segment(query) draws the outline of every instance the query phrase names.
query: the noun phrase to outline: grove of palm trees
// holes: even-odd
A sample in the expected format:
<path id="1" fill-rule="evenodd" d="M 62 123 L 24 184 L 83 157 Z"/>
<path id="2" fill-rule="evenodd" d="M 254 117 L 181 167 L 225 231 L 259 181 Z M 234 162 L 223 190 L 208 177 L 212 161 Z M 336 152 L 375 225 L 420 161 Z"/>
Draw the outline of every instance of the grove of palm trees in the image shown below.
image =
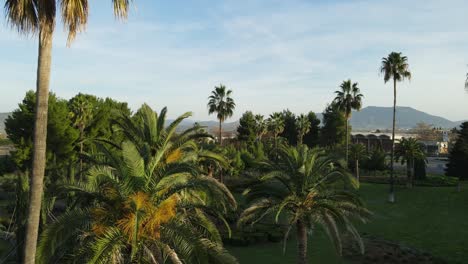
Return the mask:
<path id="1" fill-rule="evenodd" d="M 92 14 L 92 3 L 86 0 L 4 0 L 6 22 L 21 35 L 33 36 L 20 39 L 38 46 L 36 72 L 22 72 L 35 78 L 36 89 L 21 91 L 21 98 L 4 122 L 5 138 L 0 132 L 0 148 L 6 146 L 8 152 L 0 154 L 0 263 L 151 263 L 155 264 L 296 263 L 465 263 L 468 258 L 467 244 L 468 230 L 466 167 L 468 163 L 468 122 L 449 130 L 430 125 L 420 125 L 424 131 L 399 127 L 397 84 L 412 90 L 412 71 L 420 73 L 412 64 L 411 53 L 387 50 L 372 62 L 375 79 L 393 95 L 384 99 L 392 109 L 391 121 L 386 128 L 365 131 L 354 125 L 353 118 L 374 98 L 368 81 L 345 77 L 348 73 L 337 76 L 341 82 L 326 90 L 327 98 L 319 110 L 302 93 L 285 88 L 280 91 L 263 87 L 250 87 L 247 93 L 240 87 L 256 82 L 232 80 L 240 77 L 218 64 L 219 71 L 233 76 L 220 78 L 224 84 L 214 85 L 207 81 L 204 88 L 174 87 L 179 108 L 169 106 L 168 95 L 161 92 L 156 100 L 135 87 L 122 95 L 108 88 L 62 92 L 50 80 L 66 78 L 72 87 L 93 83 L 94 79 L 86 75 L 77 80 L 62 72 L 78 60 L 63 66 L 62 51 L 53 49 L 60 37 L 54 37 L 60 22 L 65 28 L 67 48 L 78 54 L 89 48 L 90 42 L 78 42 L 88 23 L 102 12 L 102 7 Z M 92 51 L 121 59 L 136 69 L 126 74 L 144 78 L 133 55 L 113 53 L 113 45 L 120 46 L 119 41 L 110 40 L 105 47 Z M 116 18 L 128 19 L 138 1 L 112 0 L 109 7 Z M 193 29 L 189 27 L 166 28 L 160 25 L 152 30 L 173 36 Z M 136 34 L 140 29 L 116 26 L 97 30 L 98 34 L 128 30 Z M 265 28 L 257 28 L 255 32 L 275 41 L 279 38 Z M 202 114 L 186 107 L 188 101 L 201 106 Z M 209 60 L 192 63 L 187 57 L 187 67 L 200 67 Z M 447 150 L 433 155 L 434 142 L 427 134 L 438 140 L 435 148 Z M 239 54 L 252 65 L 263 59 L 246 59 L 247 53 Z M 431 165 L 445 160 L 443 172 Z M 313 96 L 322 97 L 323 90 L 310 89 Z M 245 22 L 236 21 L 235 26 L 224 26 L 232 31 Z M 118 65 L 113 65 L 111 70 L 118 80 Z M 155 71 L 153 80 L 167 77 Z M 212 122 L 200 121 L 200 115 L 206 115 Z M 150 26 L 141 20 L 138 25 L 144 29 Z M 224 40 L 216 45 L 232 47 Z M 180 18 L 190 16 L 180 9 Z M 276 47 L 273 53 L 277 55 L 283 49 Z M 248 103 L 254 93 L 255 104 Z M 154 86 L 154 90 L 172 89 Z M 235 60 L 231 52 L 226 58 Z M 277 76 L 269 76 L 273 84 Z M 247 36 L 233 34 L 237 39 Z M 147 85 L 143 80 L 135 85 Z M 308 108 L 299 107 L 305 101 Z M 174 44 L 174 50 L 183 48 Z"/>

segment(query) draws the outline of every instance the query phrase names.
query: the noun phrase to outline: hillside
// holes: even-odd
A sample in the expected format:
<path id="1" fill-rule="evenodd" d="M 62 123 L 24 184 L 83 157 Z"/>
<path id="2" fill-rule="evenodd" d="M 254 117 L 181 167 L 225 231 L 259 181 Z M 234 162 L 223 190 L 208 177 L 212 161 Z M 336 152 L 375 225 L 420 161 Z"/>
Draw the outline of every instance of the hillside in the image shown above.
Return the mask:
<path id="1" fill-rule="evenodd" d="M 384 107 L 370 106 L 362 109 L 361 111 L 353 113 L 350 123 L 354 130 L 365 130 L 386 129 L 390 129 L 392 125 L 392 121 L 393 107 Z M 452 121 L 445 118 L 429 114 L 410 107 L 397 107 L 397 128 L 402 129 L 409 129 L 414 127 L 418 123 L 422 122 L 433 125 L 435 127 L 449 128 L 458 127 L 463 121 Z M 235 131 L 239 123 L 236 120 L 236 122 L 223 123 L 223 131 Z M 218 121 L 197 121 L 200 125 L 205 126 L 211 129 L 215 129 L 218 125 Z M 185 120 L 181 126 L 181 130 L 192 126 L 195 121 L 190 120 Z M 321 120 L 322 114 L 317 112 L 317 117 Z"/>
<path id="2" fill-rule="evenodd" d="M 0 134 L 5 134 L 5 128 L 4 123 L 6 119 L 11 113 L 0 113 Z"/>
<path id="3" fill-rule="evenodd" d="M 354 130 L 364 130 L 387 129 L 391 128 L 392 120 L 392 107 L 367 106 L 358 112 L 353 112 L 353 113 L 350 123 Z M 452 121 L 442 117 L 429 114 L 410 107 L 397 107 L 397 127 L 400 129 L 406 129 L 413 128 L 417 123 L 422 122 L 438 127 L 447 128 L 451 128 L 459 126 L 463 121 Z M 210 130 L 217 129 L 218 125 L 218 121 L 202 121 L 184 120 L 178 129 L 180 131 L 191 127 L 196 122 Z M 239 123 L 237 119 L 236 121 L 223 123 L 223 131 L 231 132 L 236 130 Z M 0 113 L 0 133 L 4 133 L 4 121 L 10 113 Z M 321 119 L 323 114 L 317 112 L 317 117 Z M 168 120 L 169 124 L 172 120 Z"/>
<path id="4" fill-rule="evenodd" d="M 350 122 L 354 129 L 384 129 L 391 128 L 392 124 L 393 107 L 384 107 L 370 106 L 364 108 L 358 112 L 354 112 Z M 461 122 L 459 121 L 452 121 L 445 118 L 429 114 L 410 107 L 397 107 L 397 127 L 401 129 L 408 129 L 413 127 L 418 123 L 422 122 L 433 125 L 434 127 L 451 128 L 459 126 Z"/>

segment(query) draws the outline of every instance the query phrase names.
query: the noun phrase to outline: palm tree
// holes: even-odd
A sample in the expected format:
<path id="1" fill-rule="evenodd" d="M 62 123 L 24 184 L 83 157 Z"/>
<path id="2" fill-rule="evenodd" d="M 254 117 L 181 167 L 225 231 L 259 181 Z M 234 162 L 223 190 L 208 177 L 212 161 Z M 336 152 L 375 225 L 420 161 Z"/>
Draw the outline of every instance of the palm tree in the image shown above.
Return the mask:
<path id="1" fill-rule="evenodd" d="M 334 102 L 339 110 L 343 111 L 346 121 L 346 162 L 348 162 L 348 154 L 349 134 L 348 129 L 349 131 L 349 121 L 352 114 L 352 110 L 360 110 L 362 106 L 362 100 L 363 96 L 360 92 L 360 90 L 358 87 L 358 83 L 352 83 L 350 79 L 346 80 L 348 81 L 343 81 L 339 88 L 342 90 L 335 91 L 336 95 Z"/>
<path id="2" fill-rule="evenodd" d="M 282 145 L 278 151 L 279 158 L 277 162 L 266 163 L 265 165 L 269 172 L 260 177 L 260 182 L 244 192 L 250 205 L 240 216 L 239 225 L 248 224 L 254 224 L 262 220 L 265 216 L 273 215 L 276 222 L 280 222 L 280 216 L 283 212 L 286 216 L 285 221 L 288 229 L 285 235 L 285 242 L 291 230 L 295 225 L 297 233 L 298 264 L 307 264 L 307 245 L 308 235 L 317 225 L 322 226 L 334 243 L 338 252 L 341 253 L 341 238 L 344 233 L 350 234 L 358 243 L 362 251 L 363 245 L 359 235 L 352 223 L 350 218 L 355 218 L 364 222 L 370 214 L 357 195 L 353 192 L 337 188 L 337 182 L 343 181 L 357 188 L 358 182 L 346 170 L 343 166 L 335 162 L 318 149 L 310 149 L 305 145 L 290 147 Z"/>
<path id="3" fill-rule="evenodd" d="M 304 135 L 308 133 L 310 130 L 310 124 L 311 126 L 310 120 L 309 120 L 307 115 L 302 114 L 298 116 L 296 120 L 296 125 L 298 136 L 298 145 L 302 145 Z"/>
<path id="4" fill-rule="evenodd" d="M 83 161 L 84 149 L 85 133 L 85 129 L 89 124 L 93 116 L 93 108 L 90 101 L 86 97 L 86 96 L 81 93 L 71 99 L 70 104 L 70 110 L 71 108 L 70 116 L 73 121 L 73 125 L 78 129 L 80 134 L 79 137 L 79 146 L 80 150 L 79 151 L 80 155 L 79 159 L 80 167 L 80 180 L 82 179 L 83 173 Z"/>
<path id="5" fill-rule="evenodd" d="M 222 146 L 222 124 L 227 118 L 232 117 L 235 106 L 236 106 L 234 100 L 231 98 L 232 90 L 226 90 L 226 87 L 220 83 L 220 86 L 216 87 L 208 98 L 209 99 L 208 106 L 208 110 L 209 114 L 216 113 L 219 121 L 219 142 Z"/>
<path id="6" fill-rule="evenodd" d="M 254 116 L 255 122 L 255 129 L 257 136 L 257 138 L 260 142 L 262 138 L 267 132 L 268 127 L 263 115 L 258 114 Z"/>
<path id="7" fill-rule="evenodd" d="M 359 167 L 360 160 L 361 161 L 368 158 L 368 156 L 366 148 L 363 144 L 358 144 L 360 143 L 356 144 L 352 144 L 350 147 L 350 150 L 351 160 L 353 160 L 355 164 L 355 173 L 357 181 L 359 182 L 360 178 Z"/>
<path id="8" fill-rule="evenodd" d="M 273 134 L 274 139 L 275 149 L 276 151 L 278 144 L 278 135 L 282 133 L 284 131 L 285 125 L 284 119 L 282 113 L 278 112 L 276 112 L 272 114 L 271 113 L 269 119 L 267 120 L 268 128 Z"/>
<path id="9" fill-rule="evenodd" d="M 426 158 L 423 150 L 421 145 L 416 138 L 402 138 L 399 143 L 396 147 L 395 152 L 395 158 L 396 162 L 401 161 L 401 165 L 406 163 L 407 167 L 407 187 L 412 189 L 414 178 L 414 171 L 415 161 L 420 160 L 425 160 Z"/>
<path id="10" fill-rule="evenodd" d="M 29 209 L 28 212 L 27 229 L 24 247 L 24 263 L 28 264 L 34 263 L 39 227 L 40 210 L 43 190 L 43 184 L 46 156 L 47 123 L 49 87 L 51 67 L 52 43 L 56 18 L 56 9 L 61 11 L 61 20 L 68 31 L 68 43 L 71 43 L 79 31 L 83 30 L 87 22 L 88 14 L 88 0 L 68 1 L 61 1 L 45 0 L 41 1 L 21 0 L 6 0 L 5 5 L 5 10 L 8 21 L 14 27 L 22 34 L 38 34 L 38 63 L 37 68 L 36 91 L 37 95 L 34 130 L 34 148 Z M 129 6 L 129 0 L 113 0 L 114 12 L 117 17 L 126 17 Z"/>
<path id="11" fill-rule="evenodd" d="M 236 208 L 235 200 L 227 188 L 212 177 L 200 175 L 194 131 L 190 129 L 177 135 L 173 132 L 177 126 L 186 116 L 181 116 L 168 127 L 164 129 L 165 117 L 165 108 L 158 117 L 149 107 L 143 106 L 131 121 L 124 117 L 116 123 L 121 129 L 129 129 L 126 139 L 120 146 L 110 145 L 100 145 L 101 153 L 96 165 L 90 169 L 86 182 L 63 185 L 64 193 L 74 192 L 77 198 L 72 202 L 75 206 L 53 223 L 48 226 L 41 237 L 38 252 L 38 260 L 45 263 L 64 262 L 78 256 L 86 263 L 163 263 L 166 255 L 174 263 L 238 263 L 223 247 L 220 234 L 211 219 L 216 217 L 225 222 L 222 215 L 227 213 L 228 208 Z M 123 127 L 123 119 L 131 122 Z M 143 132 L 136 136 L 135 131 Z M 149 141 L 142 142 L 141 138 Z M 137 137 L 128 138 L 129 135 Z"/>
<path id="12" fill-rule="evenodd" d="M 400 82 L 406 79 L 411 80 L 411 74 L 409 70 L 409 65 L 407 61 L 407 57 L 402 55 L 402 53 L 392 52 L 386 58 L 382 58 L 382 62 L 381 66 L 380 71 L 384 76 L 384 83 L 386 83 L 392 79 L 393 81 L 394 94 L 393 109 L 392 136 L 391 164 L 390 190 L 389 197 L 389 202 L 395 202 L 394 185 L 394 164 L 395 142 L 395 136 L 396 114 L 396 90 L 397 92 L 396 86 L 397 82 Z"/>

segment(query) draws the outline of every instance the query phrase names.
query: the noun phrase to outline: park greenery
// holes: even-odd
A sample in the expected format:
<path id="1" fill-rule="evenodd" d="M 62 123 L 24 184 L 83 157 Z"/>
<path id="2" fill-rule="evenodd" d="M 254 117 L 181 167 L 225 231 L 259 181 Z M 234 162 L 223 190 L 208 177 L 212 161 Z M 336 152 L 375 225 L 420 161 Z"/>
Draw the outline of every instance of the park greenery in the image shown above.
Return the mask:
<path id="1" fill-rule="evenodd" d="M 352 127 L 348 124 L 353 110 L 360 110 L 364 100 L 357 83 L 347 80 L 342 82 L 334 100 L 327 105 L 320 120 L 314 112 L 294 113 L 287 109 L 266 116 L 249 111 L 242 114 L 235 138 L 223 136 L 223 123 L 233 116 L 236 106 L 232 91 L 222 84 L 214 88 L 208 99 L 208 114 L 215 114 L 219 124 L 217 136 L 209 134 L 207 128 L 195 124 L 189 128 L 181 128 L 181 123 L 192 115 L 189 111 L 170 122 L 166 119 L 168 110 L 164 106 L 159 112 L 144 104 L 134 112 L 123 102 L 81 93 L 68 100 L 49 92 L 53 37 L 57 20 L 61 21 L 68 32 L 68 44 L 85 28 L 88 18 L 88 1 L 42 1 L 6 0 L 5 9 L 8 22 L 21 33 L 32 34 L 38 38 L 37 91 L 29 91 L 5 123 L 8 139 L 2 139 L 2 144 L 13 144 L 14 151 L 0 160 L 0 177 L 2 203 L 0 207 L 1 263 L 230 263 L 238 263 L 243 257 L 232 247 L 241 245 L 255 248 L 261 241 L 282 242 L 284 255 L 291 240 L 296 241 L 295 254 L 297 263 L 306 264 L 311 257 L 309 252 L 317 252 L 330 242 L 334 247 L 333 256 L 362 257 L 374 242 L 361 235 L 362 229 L 390 239 L 399 239 L 385 230 L 401 227 L 398 211 L 410 213 L 407 204 L 426 202 L 413 198 L 419 192 L 429 199 L 436 197 L 419 185 L 458 185 L 460 190 L 468 168 L 468 122 L 462 125 L 450 151 L 447 172 L 448 177 L 425 175 L 426 156 L 420 144 L 421 138 L 405 138 L 395 142 L 395 118 L 397 83 L 411 78 L 407 57 L 395 51 L 382 59 L 380 68 L 384 82 L 393 81 L 394 100 L 392 146 L 389 154 L 383 147 L 370 148 L 358 143 L 350 143 Z M 454 200 L 453 205 L 443 204 L 441 210 L 458 211 L 452 225 L 467 231 L 464 210 L 454 210 L 451 206 L 461 204 L 462 193 L 454 194 L 444 188 L 437 194 Z M 437 248 L 436 256 L 459 262 L 468 255 L 446 248 Z M 115 17 L 126 18 L 131 1 L 126 0 L 112 0 Z M 376 207 L 375 197 L 384 196 L 382 186 L 368 182 L 390 184 L 389 202 Z M 407 165 L 402 178 L 394 167 L 394 160 Z M 416 241 L 403 236 L 403 241 L 426 247 L 424 241 Z M 395 191 L 402 189 L 402 203 L 396 203 Z M 379 212 L 374 223 L 388 224 L 384 227 L 373 224 L 375 212 Z M 383 215 L 388 218 L 392 225 L 378 219 Z M 356 253 L 349 255 L 349 248 L 357 248 Z M 428 226 L 435 222 L 425 220 Z"/>
<path id="2" fill-rule="evenodd" d="M 196 123 L 191 128 L 181 129 L 180 124 L 192 114 L 188 112 L 170 122 L 166 120 L 168 110 L 164 108 L 158 113 L 146 104 L 133 113 L 126 103 L 81 93 L 68 100 L 49 94 L 48 128 L 44 196 L 41 205 L 38 246 L 35 260 L 40 263 L 73 263 L 76 258 L 91 263 L 125 262 L 150 263 L 238 263 L 238 246 L 255 247 L 261 241 L 282 242 L 284 255 L 290 240 L 296 239 L 296 263 L 306 263 L 311 257 L 307 252 L 314 252 L 315 240 L 333 244 L 337 255 L 343 255 L 343 249 L 355 244 L 357 256 L 365 252 L 367 240 L 358 233 L 363 227 L 355 221 L 372 222 L 373 218 L 360 194 L 360 185 L 366 183 L 391 184 L 387 174 L 391 173 L 388 155 L 383 148 L 370 149 L 359 143 L 346 144 L 346 137 L 351 138 L 346 112 L 335 99 L 324 110 L 322 124 L 315 113 L 295 114 L 288 110 L 270 114 L 267 118 L 247 110 L 240 119 L 236 137 L 219 140 L 220 134 L 213 136 Z M 7 198 L 2 215 L 5 253 L 4 259 L 13 262 L 22 262 L 28 205 L 33 154 L 34 117 L 36 94 L 30 90 L 5 122 L 9 142 L 16 147 L 11 155 L 2 158 L 1 187 Z M 397 172 L 393 183 L 399 186 L 455 186 L 460 182 L 449 177 L 425 175 L 426 156 L 418 139 L 411 137 L 397 141 L 394 160 L 406 165 L 406 171 Z M 465 180 L 467 123 L 463 123 L 452 149 L 447 174 Z M 234 101 L 229 95 L 230 110 L 222 110 L 223 98 L 215 109 L 223 113 L 222 122 L 233 112 Z M 216 95 L 228 93 L 222 85 L 215 89 Z M 325 233 L 331 242 L 322 241 Z M 208 107 L 212 110 L 212 93 Z"/>

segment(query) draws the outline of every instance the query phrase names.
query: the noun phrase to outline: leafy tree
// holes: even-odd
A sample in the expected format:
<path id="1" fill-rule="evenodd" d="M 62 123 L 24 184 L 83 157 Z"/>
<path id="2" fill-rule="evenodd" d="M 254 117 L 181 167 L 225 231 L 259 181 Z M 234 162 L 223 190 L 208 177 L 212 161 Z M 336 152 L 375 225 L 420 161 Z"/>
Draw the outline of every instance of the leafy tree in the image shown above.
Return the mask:
<path id="1" fill-rule="evenodd" d="M 310 131 L 310 126 L 311 124 L 307 115 L 302 114 L 298 116 L 296 120 L 296 124 L 298 139 L 297 138 L 298 145 L 302 145 L 304 135 Z"/>
<path id="2" fill-rule="evenodd" d="M 307 116 L 309 120 L 310 124 L 310 128 L 308 133 L 305 134 L 303 140 L 306 145 L 311 148 L 318 146 L 319 142 L 320 120 L 319 120 L 314 112 L 309 112 Z"/>
<path id="3" fill-rule="evenodd" d="M 368 170 L 373 171 L 383 171 L 387 169 L 386 160 L 387 155 L 385 151 L 380 148 L 376 148 L 369 152 L 369 158 L 363 161 L 363 165 L 362 167 Z"/>
<path id="4" fill-rule="evenodd" d="M 323 125 L 320 132 L 320 142 L 322 146 L 327 147 L 331 147 L 337 145 L 344 145 L 347 137 L 346 130 L 346 120 L 342 112 L 336 105 L 332 103 L 332 104 L 328 105 L 323 114 Z"/>
<path id="5" fill-rule="evenodd" d="M 363 96 L 360 92 L 360 90 L 358 87 L 358 83 L 352 83 L 350 79 L 343 82 L 340 86 L 341 90 L 335 91 L 336 95 L 334 102 L 339 109 L 342 110 L 346 120 L 346 160 L 348 163 L 348 158 L 349 126 L 349 121 L 351 117 L 352 110 L 360 110 L 362 105 L 362 100 Z"/>
<path id="6" fill-rule="evenodd" d="M 359 179 L 360 181 L 359 165 L 361 161 L 368 159 L 368 156 L 367 151 L 364 145 L 362 144 L 352 144 L 350 147 L 350 151 L 351 161 L 355 162 L 354 163 L 354 166 L 356 178 L 359 183 Z"/>
<path id="7" fill-rule="evenodd" d="M 234 100 L 231 98 L 232 90 L 226 90 L 226 87 L 220 83 L 220 86 L 216 87 L 208 98 L 209 99 L 208 106 L 208 110 L 209 114 L 216 113 L 219 121 L 219 142 L 222 146 L 222 124 L 227 118 L 232 117 L 235 106 L 236 106 Z"/>
<path id="8" fill-rule="evenodd" d="M 468 166 L 468 122 L 463 122 L 458 132 L 458 136 L 453 146 L 450 151 L 449 156 L 449 161 L 446 166 L 446 175 L 454 177 L 458 177 L 460 181 L 463 180 L 468 180 L 468 174 L 467 176 Z"/>
<path id="9" fill-rule="evenodd" d="M 395 150 L 395 154 L 396 162 L 401 161 L 401 165 L 406 163 L 407 167 L 407 187 L 412 188 L 414 180 L 414 172 L 415 164 L 416 160 L 425 160 L 426 158 L 422 147 L 416 138 L 402 138 L 397 146 Z"/>
<path id="10" fill-rule="evenodd" d="M 412 132 L 416 134 L 416 138 L 419 140 L 424 141 L 439 141 L 441 140 L 441 136 L 439 132 L 431 125 L 421 122 L 416 124 L 416 128 L 415 126 L 412 130 Z"/>
<path id="11" fill-rule="evenodd" d="M 251 142 L 255 141 L 256 136 L 255 134 L 255 130 L 256 122 L 254 114 L 250 111 L 246 111 L 241 117 L 239 120 L 239 125 L 237 129 L 238 139 L 242 141 Z"/>
<path id="12" fill-rule="evenodd" d="M 68 162 L 74 158 L 74 146 L 75 142 L 78 138 L 78 131 L 74 129 L 69 118 L 69 113 L 67 101 L 57 98 L 52 92 L 49 97 L 48 108 L 49 108 L 47 130 L 48 131 L 47 144 L 46 161 L 49 174 L 53 168 L 64 167 Z M 31 170 L 32 152 L 33 147 L 34 127 L 33 128 L 36 105 L 36 94 L 32 91 L 28 91 L 23 100 L 13 112 L 5 121 L 5 129 L 10 139 L 15 146 L 16 150 L 12 155 L 18 167 L 23 170 Z"/>
<path id="13" fill-rule="evenodd" d="M 409 70 L 409 66 L 408 61 L 406 56 L 402 56 L 402 53 L 392 52 L 386 57 L 382 58 L 381 66 L 380 71 L 384 76 L 384 82 L 386 83 L 391 80 L 393 80 L 394 95 L 393 106 L 392 138 L 391 163 L 390 162 L 391 170 L 390 185 L 389 202 L 395 202 L 394 185 L 394 165 L 395 143 L 395 137 L 396 115 L 396 99 L 397 93 L 396 84 L 407 79 L 411 79 L 411 74 Z"/>
<path id="14" fill-rule="evenodd" d="M 427 178 L 426 171 L 426 160 L 421 160 L 417 159 L 419 160 L 415 160 L 414 169 L 414 179 L 419 180 L 423 180 Z"/>
<path id="15" fill-rule="evenodd" d="M 276 112 L 272 114 L 271 114 L 267 121 L 268 125 L 268 129 L 273 133 L 275 148 L 276 151 L 278 144 L 278 135 L 282 133 L 284 131 L 285 127 L 285 123 L 283 117 L 283 116 L 280 112 Z"/>
<path id="16" fill-rule="evenodd" d="M 76 206 L 49 225 L 41 237 L 37 258 L 42 262 L 63 262 L 79 257 L 83 262 L 96 263 L 105 263 L 114 262 L 117 255 L 121 263 L 163 263 L 166 255 L 174 263 L 236 263 L 235 259 L 223 248 L 220 234 L 211 219 L 216 217 L 221 221 L 229 208 L 236 209 L 236 203 L 234 198 L 226 187 L 213 178 L 200 174 L 199 160 L 203 152 L 199 150 L 195 140 L 203 135 L 197 134 L 197 127 L 191 128 L 177 135 L 175 131 L 177 127 L 190 113 L 182 115 L 165 128 L 166 108 L 159 115 L 144 105 L 133 118 L 123 117 L 117 121 L 117 125 L 125 135 L 125 141 L 119 146 L 101 146 L 103 160 L 89 171 L 86 182 L 62 186 L 65 193 L 74 192 L 76 196 Z"/>
<path id="17" fill-rule="evenodd" d="M 335 244 L 337 249 L 341 254 L 341 237 L 345 232 L 358 241 L 360 248 L 363 249 L 362 241 L 350 218 L 355 218 L 365 221 L 370 214 L 356 194 L 350 191 L 346 191 L 341 188 L 336 188 L 336 183 L 342 180 L 356 188 L 358 184 L 345 169 L 323 154 L 322 150 L 310 149 L 304 144 L 297 147 L 288 147 L 284 146 L 280 148 L 278 161 L 265 164 L 269 172 L 261 177 L 259 183 L 246 190 L 245 194 L 250 205 L 242 214 L 239 220 L 240 225 L 250 223 L 254 224 L 269 215 L 273 215 L 278 223 L 282 213 L 287 215 L 285 221 L 288 228 L 285 239 L 292 228 L 296 226 L 297 234 L 298 258 L 297 264 L 307 264 L 307 242 L 310 231 L 318 225 L 322 226 Z"/>
<path id="18" fill-rule="evenodd" d="M 288 108 L 287 110 L 283 110 L 282 114 L 284 123 L 284 127 L 283 131 L 279 134 L 281 137 L 285 138 L 290 145 L 296 145 L 297 143 L 297 136 L 296 117 L 294 113 L 292 113 Z"/>
<path id="19" fill-rule="evenodd" d="M 34 131 L 33 143 L 34 147 L 32 171 L 32 179 L 30 199 L 30 208 L 28 213 L 27 232 L 24 250 L 24 259 L 23 263 L 28 264 L 34 263 L 39 229 L 38 229 L 43 188 L 43 182 L 46 163 L 46 155 L 48 104 L 49 88 L 52 54 L 52 44 L 55 22 L 57 20 L 57 10 L 60 10 L 61 20 L 68 31 L 68 44 L 72 41 L 78 32 L 84 29 L 87 22 L 88 14 L 88 0 L 74 1 L 57 1 L 47 0 L 41 1 L 19 0 L 6 0 L 5 7 L 6 16 L 10 24 L 17 29 L 20 33 L 31 34 L 37 34 L 38 38 L 38 58 L 36 88 L 37 99 L 34 123 Z M 126 17 L 129 5 L 129 0 L 113 0 L 114 12 L 117 17 Z"/>

